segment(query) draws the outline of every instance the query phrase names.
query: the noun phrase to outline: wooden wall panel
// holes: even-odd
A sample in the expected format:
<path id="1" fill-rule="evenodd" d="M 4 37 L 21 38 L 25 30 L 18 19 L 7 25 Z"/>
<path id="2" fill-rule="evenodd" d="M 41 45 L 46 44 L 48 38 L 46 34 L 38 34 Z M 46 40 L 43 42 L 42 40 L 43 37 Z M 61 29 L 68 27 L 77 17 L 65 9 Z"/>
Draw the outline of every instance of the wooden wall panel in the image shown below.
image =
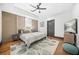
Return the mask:
<path id="1" fill-rule="evenodd" d="M 17 25 L 16 27 L 17 23 L 17 16 L 16 15 L 5 12 L 2 12 L 2 42 L 5 42 L 9 41 L 9 37 L 13 34 L 16 34 L 17 32 Z"/>
<path id="2" fill-rule="evenodd" d="M 25 17 L 19 16 L 17 16 L 17 29 L 20 30 L 18 29 L 23 29 L 25 26 Z"/>
<path id="3" fill-rule="evenodd" d="M 38 32 L 38 21 L 36 20 L 32 20 L 32 30 L 36 32 L 37 30 Z"/>

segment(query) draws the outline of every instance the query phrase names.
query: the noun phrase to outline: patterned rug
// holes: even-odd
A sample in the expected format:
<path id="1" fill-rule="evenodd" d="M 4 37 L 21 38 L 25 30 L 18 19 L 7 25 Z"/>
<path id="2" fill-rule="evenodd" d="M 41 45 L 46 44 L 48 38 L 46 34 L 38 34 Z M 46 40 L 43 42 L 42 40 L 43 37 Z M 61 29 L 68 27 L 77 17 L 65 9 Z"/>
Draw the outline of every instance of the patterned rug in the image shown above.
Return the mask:
<path id="1" fill-rule="evenodd" d="M 59 43 L 59 41 L 55 40 L 50 39 L 52 40 L 48 39 L 45 39 L 41 40 L 32 44 L 28 50 L 27 46 L 23 43 L 13 45 L 9 48 L 11 48 L 11 55 L 53 55 L 54 54 Z"/>

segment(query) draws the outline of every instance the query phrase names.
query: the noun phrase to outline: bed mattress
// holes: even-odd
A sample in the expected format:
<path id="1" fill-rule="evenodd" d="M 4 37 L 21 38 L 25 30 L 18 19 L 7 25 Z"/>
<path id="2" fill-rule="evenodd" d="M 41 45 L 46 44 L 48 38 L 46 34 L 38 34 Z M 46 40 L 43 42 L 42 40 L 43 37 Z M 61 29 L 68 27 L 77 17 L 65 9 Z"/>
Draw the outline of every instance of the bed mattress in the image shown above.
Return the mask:
<path id="1" fill-rule="evenodd" d="M 46 37 L 46 34 L 41 32 L 36 32 L 32 33 L 27 33 L 29 34 L 25 33 L 24 33 L 20 35 L 20 39 L 24 41 L 27 45 L 29 47 L 31 44 L 32 43 L 38 40 L 40 40 L 45 37 Z"/>

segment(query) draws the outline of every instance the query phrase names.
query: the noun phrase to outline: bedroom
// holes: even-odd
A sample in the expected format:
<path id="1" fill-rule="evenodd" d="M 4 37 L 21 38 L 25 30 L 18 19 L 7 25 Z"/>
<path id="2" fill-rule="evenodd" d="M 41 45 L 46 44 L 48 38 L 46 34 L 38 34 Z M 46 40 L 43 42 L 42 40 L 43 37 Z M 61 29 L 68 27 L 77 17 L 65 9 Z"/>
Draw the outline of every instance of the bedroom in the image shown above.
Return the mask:
<path id="1" fill-rule="evenodd" d="M 1 7 L 0 13 L 1 11 L 0 16 L 1 14 L 0 19 L 2 19 L 1 21 L 2 25 L 1 23 L 2 28 L 1 26 L 2 30 L 1 28 L 2 31 L 0 35 L 2 34 L 1 38 L 0 36 L 1 41 L 1 45 L 4 44 L 2 45 L 0 50 L 1 54 L 10 54 L 12 55 L 17 54 L 15 55 L 20 54 L 26 55 L 31 54 L 44 55 L 48 54 L 47 55 L 55 54 L 53 55 L 66 55 L 66 54 L 70 55 L 70 54 L 64 51 L 63 48 L 62 43 L 63 45 L 65 40 L 62 39 L 65 39 L 64 32 L 65 23 L 71 20 L 74 19 L 73 23 L 75 24 L 77 24 L 73 26 L 77 27 L 75 26 L 79 23 L 76 23 L 75 17 L 76 18 L 78 19 L 77 15 L 78 11 L 78 8 L 79 4 L 71 3 L 65 3 L 67 4 L 61 3 L 54 3 L 56 4 L 50 3 L 41 3 L 41 6 L 39 7 L 43 7 L 47 9 L 45 10 L 37 10 L 34 12 L 32 12 L 30 11 L 36 9 L 30 6 L 30 8 L 28 3 L 22 4 L 23 3 L 18 4 L 14 3 L 15 4 L 7 3 L 2 3 L 4 4 L 0 4 L 0 9 Z M 69 41 L 76 41 L 73 39 L 74 37 L 73 34 L 71 35 L 70 36 L 73 36 L 73 37 L 72 40 L 68 40 L 69 43 L 70 43 Z M 38 3 L 34 3 L 36 4 L 29 4 L 35 6 L 39 5 L 39 3 Z M 76 35 L 76 31 L 78 34 L 78 30 L 75 28 L 75 30 L 71 29 L 75 32 Z M 6 36 L 10 39 L 6 39 L 5 37 Z M 8 42 L 9 43 L 4 43 L 4 42 Z M 69 22 L 71 23 L 73 21 Z M 19 39 L 20 37 L 20 40 L 17 40 Z M 52 24 L 54 25 L 49 25 Z M 31 43 L 34 42 L 33 44 Z M 17 37 L 18 39 L 16 39 Z M 22 43 L 22 47 L 21 45 Z M 76 47 L 75 49 L 77 49 Z M 10 50 L 11 48 L 11 52 Z M 17 52 L 18 50 L 18 54 Z M 64 8 L 65 7 L 67 8 Z M 51 27 L 52 26 L 54 27 Z M 69 36 L 68 37 L 70 38 Z M 38 50 L 35 50 L 36 49 Z M 27 53 L 24 53 L 25 52 Z M 72 52 L 71 53 L 72 55 Z"/>

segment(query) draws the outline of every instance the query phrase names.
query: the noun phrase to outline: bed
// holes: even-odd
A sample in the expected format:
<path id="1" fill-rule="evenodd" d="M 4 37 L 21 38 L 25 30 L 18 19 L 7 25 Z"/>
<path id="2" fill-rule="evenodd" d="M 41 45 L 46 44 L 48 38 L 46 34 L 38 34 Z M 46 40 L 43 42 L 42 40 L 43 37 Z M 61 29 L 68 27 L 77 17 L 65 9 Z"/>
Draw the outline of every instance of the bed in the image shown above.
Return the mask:
<path id="1" fill-rule="evenodd" d="M 27 44 L 28 49 L 32 43 L 36 41 L 40 40 L 45 37 L 46 37 L 46 34 L 41 32 L 34 32 L 32 33 L 27 33 L 29 34 L 25 33 L 24 33 L 20 35 L 20 39 L 26 43 L 24 44 Z"/>

